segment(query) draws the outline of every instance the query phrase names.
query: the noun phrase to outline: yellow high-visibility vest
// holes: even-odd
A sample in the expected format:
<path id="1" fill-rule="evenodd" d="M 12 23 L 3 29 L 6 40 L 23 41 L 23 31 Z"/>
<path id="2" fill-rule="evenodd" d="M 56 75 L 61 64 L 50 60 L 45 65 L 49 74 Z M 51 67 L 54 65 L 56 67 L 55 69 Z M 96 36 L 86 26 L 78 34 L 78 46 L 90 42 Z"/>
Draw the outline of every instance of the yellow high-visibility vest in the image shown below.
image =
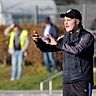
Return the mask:
<path id="1" fill-rule="evenodd" d="M 28 35 L 28 31 L 27 30 L 23 30 L 20 35 L 20 44 L 21 48 L 23 48 L 26 42 L 27 37 Z M 16 34 L 17 33 L 13 31 L 11 32 L 10 33 L 9 46 L 9 48 L 14 48 L 14 38 Z"/>

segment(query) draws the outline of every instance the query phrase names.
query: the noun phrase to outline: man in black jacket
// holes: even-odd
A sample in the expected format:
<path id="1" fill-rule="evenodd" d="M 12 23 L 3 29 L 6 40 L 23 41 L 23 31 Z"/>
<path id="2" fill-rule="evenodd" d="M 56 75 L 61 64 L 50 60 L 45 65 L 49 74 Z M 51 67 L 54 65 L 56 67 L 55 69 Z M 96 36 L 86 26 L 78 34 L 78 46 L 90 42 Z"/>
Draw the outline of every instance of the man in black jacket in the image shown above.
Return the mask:
<path id="1" fill-rule="evenodd" d="M 64 14 L 60 14 L 60 17 L 63 18 L 64 18 L 64 27 L 66 32 L 64 32 L 64 35 L 60 37 L 56 40 L 51 36 L 49 34 L 50 41 L 47 45 L 42 39 L 42 37 L 38 35 L 35 31 L 32 37 L 37 46 L 42 52 L 57 51 L 62 51 L 64 54 L 62 62 L 63 72 L 64 79 L 63 80 L 63 96 L 91 96 L 92 94 L 93 76 L 93 63 L 94 45 L 94 38 L 92 34 L 84 29 L 82 25 L 82 17 L 80 12 L 76 9 L 70 9 Z"/>

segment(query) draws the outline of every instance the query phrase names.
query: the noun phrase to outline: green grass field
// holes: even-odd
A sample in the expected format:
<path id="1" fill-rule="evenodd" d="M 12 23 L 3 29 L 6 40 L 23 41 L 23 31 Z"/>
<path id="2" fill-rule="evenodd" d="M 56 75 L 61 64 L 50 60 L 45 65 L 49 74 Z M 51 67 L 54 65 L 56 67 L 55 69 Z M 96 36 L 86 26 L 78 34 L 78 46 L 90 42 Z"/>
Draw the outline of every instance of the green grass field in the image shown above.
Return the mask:
<path id="1" fill-rule="evenodd" d="M 30 66 L 32 65 L 28 66 L 24 66 L 23 69 L 23 74 L 21 79 L 20 80 L 16 80 L 12 81 L 10 79 L 11 68 L 10 66 L 6 66 L 0 65 L 0 90 L 37 90 L 41 89 L 39 87 L 41 81 L 47 79 L 49 77 L 55 75 L 53 74 L 57 74 L 53 72 L 52 73 L 48 73 L 43 65 L 42 67 L 40 66 Z M 53 88 L 56 89 L 62 89 L 62 76 L 61 76 L 58 78 L 54 79 Z M 45 87 L 43 88 L 48 89 L 48 83 L 43 86 Z"/>
<path id="2" fill-rule="evenodd" d="M 41 81 L 47 79 L 49 77 L 57 73 L 53 73 L 55 72 L 49 73 L 47 72 L 45 67 L 44 66 L 40 67 L 42 66 L 31 66 L 33 65 L 28 66 L 24 66 L 23 69 L 23 74 L 21 79 L 20 80 L 10 81 L 10 79 L 11 67 L 9 66 L 3 66 L 1 63 L 0 68 L 0 90 L 39 90 L 39 85 Z M 56 90 L 62 90 L 62 78 L 63 80 L 62 76 L 61 76 L 57 77 L 57 78 L 52 81 L 54 81 L 53 84 L 53 89 Z M 48 89 L 48 83 L 44 85 L 45 90 Z M 94 78 L 96 78 L 96 72 L 94 75 Z M 94 79 L 95 81 L 95 86 L 96 84 L 96 79 Z"/>

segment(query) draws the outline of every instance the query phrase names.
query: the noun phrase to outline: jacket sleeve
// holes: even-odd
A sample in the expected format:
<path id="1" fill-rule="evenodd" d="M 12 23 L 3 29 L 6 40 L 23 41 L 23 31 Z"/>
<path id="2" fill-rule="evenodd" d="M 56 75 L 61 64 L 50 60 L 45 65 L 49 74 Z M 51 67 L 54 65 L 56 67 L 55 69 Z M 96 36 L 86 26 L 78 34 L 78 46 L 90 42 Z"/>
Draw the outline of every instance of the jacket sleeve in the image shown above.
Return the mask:
<path id="1" fill-rule="evenodd" d="M 62 44 L 61 46 L 58 42 L 57 47 L 58 48 L 64 51 L 74 54 L 78 54 L 82 52 L 88 48 L 92 43 L 93 41 L 94 43 L 94 39 L 93 35 L 92 35 L 89 33 L 85 35 L 81 37 L 81 38 L 78 44 L 76 44 L 73 46 L 66 44 Z"/>
<path id="2" fill-rule="evenodd" d="M 38 48 L 43 52 L 52 52 L 59 51 L 56 47 L 55 45 L 51 45 L 47 44 L 41 39 L 39 39 L 38 42 L 33 41 L 36 43 L 37 48 Z"/>

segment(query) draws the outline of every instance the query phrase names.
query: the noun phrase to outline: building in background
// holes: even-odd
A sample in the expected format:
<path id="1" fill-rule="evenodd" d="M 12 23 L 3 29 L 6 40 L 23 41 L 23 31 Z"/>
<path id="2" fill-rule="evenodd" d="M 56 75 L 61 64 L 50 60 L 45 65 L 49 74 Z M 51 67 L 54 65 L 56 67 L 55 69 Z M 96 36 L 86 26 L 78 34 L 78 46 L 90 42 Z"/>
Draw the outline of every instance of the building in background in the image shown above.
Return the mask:
<path id="1" fill-rule="evenodd" d="M 6 14 L 3 8 L 3 5 L 1 1 L 0 2 L 0 25 L 4 25 L 8 24 L 13 23 L 13 18 L 12 20 L 11 14 L 6 13 L 8 14 Z"/>
<path id="2" fill-rule="evenodd" d="M 4 25 L 9 24 L 13 22 L 18 23 L 32 23 L 36 24 L 36 23 L 40 22 L 40 21 L 43 17 L 50 16 L 54 22 L 55 20 L 55 16 L 57 12 L 56 5 L 54 1 L 55 0 L 14 0 L 16 1 L 12 0 L 0 0 L 1 7 L 0 5 L 0 7 L 1 9 L 0 9 L 2 12 L 0 12 L 0 15 L 3 15 L 3 16 L 0 17 L 0 20 L 2 20 L 2 18 L 1 17 L 3 17 L 4 17 L 5 23 L 1 23 Z M 3 9 L 3 11 L 1 10 L 2 9 Z M 10 17 L 10 21 L 9 19 Z"/>

